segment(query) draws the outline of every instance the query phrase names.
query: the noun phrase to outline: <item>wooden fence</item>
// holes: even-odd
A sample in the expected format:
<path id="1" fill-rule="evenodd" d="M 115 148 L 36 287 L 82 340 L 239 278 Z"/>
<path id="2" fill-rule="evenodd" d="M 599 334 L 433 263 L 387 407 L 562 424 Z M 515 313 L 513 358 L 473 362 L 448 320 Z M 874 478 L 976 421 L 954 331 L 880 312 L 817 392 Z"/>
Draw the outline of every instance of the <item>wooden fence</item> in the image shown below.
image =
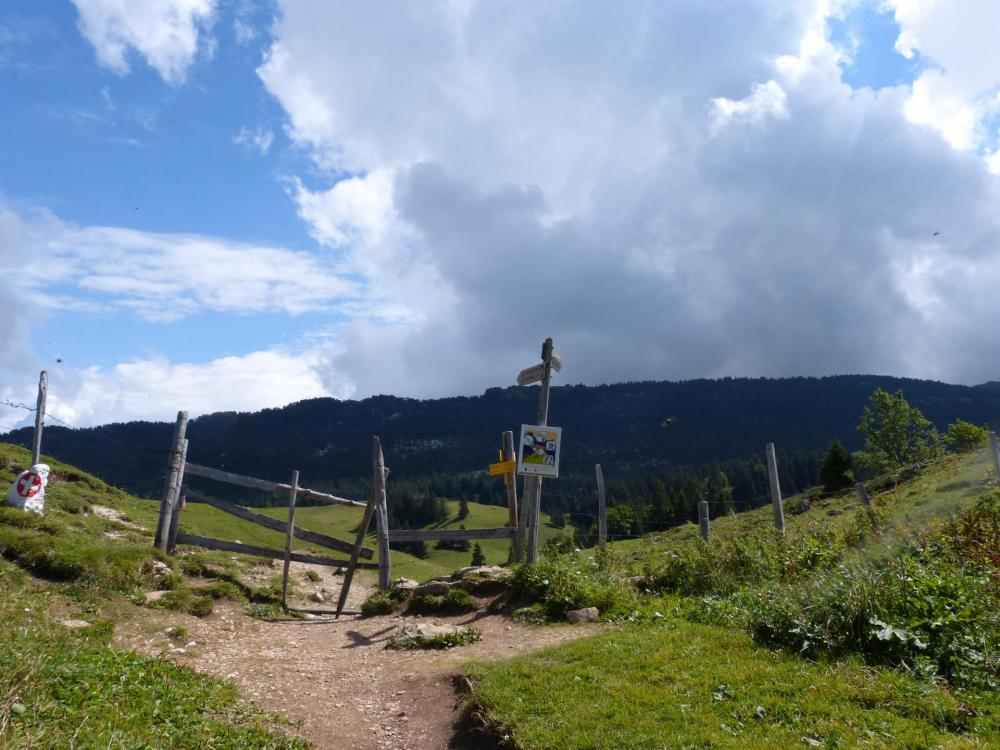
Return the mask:
<path id="1" fill-rule="evenodd" d="M 363 545 L 375 511 L 385 514 L 385 474 L 379 437 L 373 437 L 373 459 L 377 477 L 372 494 L 367 503 L 349 499 L 299 486 L 298 471 L 293 472 L 292 481 L 287 484 L 234 473 L 187 462 L 186 412 L 180 412 L 176 421 L 166 481 L 154 545 L 165 551 L 172 552 L 178 543 L 209 549 L 283 560 L 282 603 L 287 610 L 287 588 L 290 562 L 297 562 L 343 568 L 345 572 L 337 607 L 334 611 L 310 609 L 300 611 L 332 613 L 339 617 L 343 612 L 355 569 L 388 569 L 388 555 L 379 564 L 360 561 L 373 559 L 374 550 Z M 284 551 L 180 532 L 179 517 L 184 497 L 209 505 L 240 519 L 286 534 Z M 323 503 L 363 508 L 364 512 L 354 543 L 296 526 L 294 520 L 297 501 L 300 497 Z M 195 476 L 227 484 L 270 492 L 288 494 L 288 521 L 284 522 L 185 486 L 184 481 L 186 476 Z M 300 553 L 293 551 L 294 538 L 349 555 L 347 559 Z"/>

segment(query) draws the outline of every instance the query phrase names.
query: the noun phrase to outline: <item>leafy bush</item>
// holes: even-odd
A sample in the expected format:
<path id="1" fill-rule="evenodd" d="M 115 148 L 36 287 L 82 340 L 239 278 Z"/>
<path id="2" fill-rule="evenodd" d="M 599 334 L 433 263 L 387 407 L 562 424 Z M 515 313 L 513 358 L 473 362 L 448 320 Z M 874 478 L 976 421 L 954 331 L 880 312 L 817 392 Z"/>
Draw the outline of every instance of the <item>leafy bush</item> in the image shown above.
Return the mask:
<path id="1" fill-rule="evenodd" d="M 986 496 L 959 519 L 937 529 L 884 563 L 870 560 L 824 572 L 792 590 L 771 587 L 758 592 L 743 592 L 727 606 L 717 601 L 706 602 L 706 615 L 723 616 L 741 608 L 754 636 L 763 641 L 789 647 L 808 654 L 855 651 L 874 662 L 889 663 L 932 678 L 944 678 L 959 684 L 993 688 L 1000 686 L 1000 594 L 997 584 L 1000 555 L 1000 504 L 995 496 Z"/>
<path id="2" fill-rule="evenodd" d="M 393 597 L 391 591 L 380 591 L 375 592 L 362 604 L 361 609 L 362 616 L 367 617 L 390 614 L 394 612 L 399 600 L 398 598 Z"/>
<path id="3" fill-rule="evenodd" d="M 472 611 L 476 608 L 475 603 L 467 591 L 459 588 L 451 588 L 445 595 L 418 594 L 411 599 L 407 608 L 407 614 L 460 614 Z"/>
<path id="4" fill-rule="evenodd" d="M 399 650 L 419 650 L 423 649 L 438 650 L 469 644 L 481 640 L 481 633 L 473 627 L 466 627 L 452 634 L 444 634 L 429 636 L 408 637 L 404 638 L 394 634 L 387 643 L 387 648 Z"/>
<path id="5" fill-rule="evenodd" d="M 511 600 L 520 603 L 528 602 L 537 603 L 550 620 L 563 620 L 567 611 L 587 607 L 597 607 L 605 619 L 613 619 L 630 615 L 637 608 L 638 594 L 613 567 L 599 568 L 595 565 L 587 568 L 573 558 L 565 556 L 544 556 L 534 563 L 525 563 L 518 566 L 511 579 Z"/>
<path id="6" fill-rule="evenodd" d="M 313 570 L 309 570 L 304 573 L 306 579 L 311 582 L 319 582 L 323 579 L 320 574 Z"/>
<path id="7" fill-rule="evenodd" d="M 168 592 L 155 602 L 153 606 L 189 614 L 200 617 L 208 616 L 213 611 L 213 598 L 204 591 L 187 588 L 180 588 Z"/>
<path id="8" fill-rule="evenodd" d="M 972 452 L 986 445 L 988 438 L 988 427 L 980 426 L 958 419 L 955 423 L 949 424 L 945 437 L 946 442 L 958 453 Z"/>

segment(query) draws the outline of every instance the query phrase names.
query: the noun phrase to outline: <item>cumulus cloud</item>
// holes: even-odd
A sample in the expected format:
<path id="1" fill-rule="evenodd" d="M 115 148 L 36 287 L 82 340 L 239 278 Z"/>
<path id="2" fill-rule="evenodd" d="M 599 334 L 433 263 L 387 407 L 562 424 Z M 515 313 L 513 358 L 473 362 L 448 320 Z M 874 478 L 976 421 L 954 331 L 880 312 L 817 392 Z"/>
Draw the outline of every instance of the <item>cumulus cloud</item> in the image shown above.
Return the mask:
<path id="1" fill-rule="evenodd" d="M 273 142 L 274 137 L 274 133 L 268 129 L 262 127 L 251 130 L 244 127 L 232 138 L 234 143 L 256 151 L 265 156 L 269 152 Z"/>
<path id="2" fill-rule="evenodd" d="M 855 91 L 841 81 L 842 54 L 826 39 L 826 18 L 845 3 L 649 3 L 641 6 L 459 3 L 399 7 L 390 15 L 360 4 L 283 0 L 270 54 L 258 74 L 288 114 L 288 132 L 331 176 L 331 188 L 293 193 L 314 235 L 379 280 L 381 300 L 395 300 L 398 316 L 352 322 L 338 331 L 341 349 L 327 372 L 352 379 L 361 391 L 424 395 L 466 392 L 512 380 L 516 370 L 535 361 L 540 340 L 551 334 L 568 361 L 563 376 L 571 382 L 727 375 L 776 375 L 871 371 L 970 381 L 989 379 L 1000 345 L 981 340 L 970 315 L 1000 312 L 983 279 L 1000 263 L 997 182 L 978 153 L 957 150 L 913 114 L 921 86 Z M 932 55 L 924 30 L 905 43 Z M 992 72 L 980 71 L 964 91 L 977 91 Z M 893 4 L 906 34 L 905 9 L 903 0 Z"/>
<path id="3" fill-rule="evenodd" d="M 363 284 L 329 260 L 309 253 L 197 235 L 154 233 L 116 227 L 80 227 L 63 222 L 50 213 L 36 212 L 26 221 L 10 211 L 1 214 L 13 228 L 12 237 L 3 244 L 11 246 L 12 259 L 22 258 L 29 246 L 35 260 L 46 272 L 31 275 L 20 283 L 22 296 L 47 309 L 75 309 L 96 312 L 129 312 L 149 321 L 167 322 L 206 310 L 242 314 L 281 312 L 292 315 L 321 311 L 335 311 L 354 304 L 364 292 Z M 0 267 L 8 276 L 16 272 L 13 263 L 4 262 Z"/>
<path id="4" fill-rule="evenodd" d="M 200 34 L 211 25 L 215 11 L 216 0 L 72 0 L 78 11 L 80 31 L 94 47 L 99 63 L 121 75 L 129 71 L 129 52 L 134 50 L 169 83 L 178 84 L 183 82 L 198 50 Z"/>
<path id="5" fill-rule="evenodd" d="M 887 0 L 901 29 L 895 48 L 908 59 L 919 55 L 929 64 L 913 86 L 912 94 L 906 106 L 906 114 L 913 121 L 936 128 L 955 148 L 967 149 L 995 147 L 1000 141 L 1000 133 L 995 124 L 990 128 L 986 123 L 1000 111 L 1000 45 L 996 45 L 996 29 L 1000 27 L 1000 4 L 989 0 L 968 0 L 958 3 L 947 0 Z"/>
<path id="6" fill-rule="evenodd" d="M 302 352 L 273 349 L 197 363 L 171 362 L 163 358 L 135 359 L 107 368 L 61 369 L 51 372 L 47 411 L 54 417 L 73 426 L 87 426 L 115 421 L 142 420 L 171 420 L 183 408 L 192 416 L 224 410 L 252 411 L 318 396 L 348 397 L 350 389 L 331 390 L 324 382 L 319 371 L 324 355 L 320 348 Z M 10 427 L 28 424 L 34 418 L 25 412 L 0 405 L 0 425 Z M 34 403 L 34 389 L 5 387 L 0 392 L 1 399 Z"/>

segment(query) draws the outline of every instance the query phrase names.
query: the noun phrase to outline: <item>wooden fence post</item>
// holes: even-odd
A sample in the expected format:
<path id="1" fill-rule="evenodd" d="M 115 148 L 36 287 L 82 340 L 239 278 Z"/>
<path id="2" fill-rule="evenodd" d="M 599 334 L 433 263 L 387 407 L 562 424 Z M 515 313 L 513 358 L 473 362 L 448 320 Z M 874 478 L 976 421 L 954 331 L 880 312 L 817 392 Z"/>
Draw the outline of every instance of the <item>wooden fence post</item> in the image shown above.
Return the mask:
<path id="1" fill-rule="evenodd" d="M 598 494 L 598 544 L 600 549 L 604 550 L 607 540 L 607 519 L 606 494 L 604 478 L 602 468 L 600 464 L 595 464 L 595 470 Z"/>
<path id="2" fill-rule="evenodd" d="M 771 497 L 773 506 L 775 526 L 783 535 L 785 532 L 785 523 L 782 499 L 778 475 L 778 471 L 774 443 L 767 443 L 766 448 L 766 455 Z"/>
<path id="3" fill-rule="evenodd" d="M 175 484 L 175 489 L 173 497 L 174 504 L 171 516 L 170 525 L 168 536 L 167 551 L 172 554 L 175 550 L 177 537 L 179 528 L 179 521 L 180 511 L 183 506 L 184 498 L 183 500 L 182 492 L 189 441 L 185 438 L 183 445 L 180 466 Z"/>
<path id="4" fill-rule="evenodd" d="M 289 496 L 288 514 L 282 584 L 282 607 L 287 609 L 287 592 L 293 542 L 294 534 L 294 521 L 299 479 L 299 471 L 295 470 L 292 474 L 291 489 Z"/>
<path id="5" fill-rule="evenodd" d="M 699 501 L 698 506 L 699 526 L 702 539 L 707 543 L 710 541 L 709 503 L 706 501 Z"/>
<path id="6" fill-rule="evenodd" d="M 508 525 L 512 528 L 519 528 L 520 521 L 518 511 L 518 502 L 515 471 L 503 474 L 508 504 Z M 502 435 L 502 461 L 518 460 L 514 447 L 513 431 L 504 431 Z M 516 562 L 520 559 L 522 552 L 522 539 L 519 535 L 515 535 L 512 540 L 512 552 L 511 559 Z"/>
<path id="7" fill-rule="evenodd" d="M 178 489 L 177 480 L 181 467 L 182 456 L 188 418 L 187 411 L 180 411 L 177 416 L 169 456 L 167 473 L 154 542 L 155 547 L 167 552 L 168 539 L 172 521 L 175 493 Z"/>
<path id="8" fill-rule="evenodd" d="M 31 465 L 39 464 L 41 453 L 41 446 L 47 395 L 47 371 L 42 370 L 40 374 L 39 380 L 32 448 L 32 454 Z"/>
<path id="9" fill-rule="evenodd" d="M 542 482 L 542 477 L 532 476 L 529 484 L 531 491 L 530 515 L 528 533 L 528 559 L 531 563 L 537 560 Z M 548 337 L 544 340 L 541 354 L 544 367 L 540 390 L 536 424 L 540 426 L 547 426 L 553 352 L 554 347 L 552 338 Z M 529 494 L 526 488 L 525 495 Z"/>
<path id="10" fill-rule="evenodd" d="M 382 488 L 377 494 L 381 497 L 377 510 L 377 522 L 379 565 L 379 589 L 384 590 L 390 589 L 391 571 L 391 555 L 389 541 L 386 478 L 387 471 L 383 468 Z"/>
<path id="11" fill-rule="evenodd" d="M 868 508 L 872 508 L 872 500 L 863 482 L 858 482 L 854 484 L 856 492 L 861 503 Z"/>
<path id="12" fill-rule="evenodd" d="M 998 439 L 996 433 L 993 431 L 989 431 L 989 443 L 993 459 L 994 467 L 998 480 L 1000 480 L 1000 446 L 998 446 Z"/>
<path id="13" fill-rule="evenodd" d="M 384 503 L 385 483 L 384 461 L 379 436 L 373 436 L 372 452 L 373 458 L 373 488 L 361 522 L 359 528 L 354 548 L 351 554 L 350 565 L 345 569 L 344 578 L 338 602 L 335 618 L 339 618 L 347 599 L 354 573 L 372 517 L 377 506 Z"/>

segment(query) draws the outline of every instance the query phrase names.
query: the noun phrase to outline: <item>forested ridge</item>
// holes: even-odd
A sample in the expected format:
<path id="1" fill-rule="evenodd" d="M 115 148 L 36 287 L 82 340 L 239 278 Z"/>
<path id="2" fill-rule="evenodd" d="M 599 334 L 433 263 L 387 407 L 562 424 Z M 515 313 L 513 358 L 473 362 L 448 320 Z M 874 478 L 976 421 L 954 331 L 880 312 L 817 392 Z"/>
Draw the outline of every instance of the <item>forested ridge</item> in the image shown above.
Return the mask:
<path id="1" fill-rule="evenodd" d="M 856 428 L 864 404 L 875 389 L 899 390 L 941 430 L 956 419 L 996 426 L 1000 408 L 1000 383 L 966 386 L 880 376 L 852 375 L 817 378 L 732 378 L 670 382 L 637 382 L 595 386 L 555 385 L 552 390 L 549 422 L 564 429 L 560 479 L 546 482 L 543 507 L 557 516 L 573 513 L 581 524 L 594 509 L 593 464 L 603 464 L 612 502 L 645 510 L 613 521 L 634 533 L 688 520 L 698 499 L 721 497 L 719 510 L 742 509 L 765 501 L 768 487 L 762 452 L 766 441 L 777 444 L 783 488 L 790 493 L 817 482 L 821 453 L 835 437 L 852 450 L 862 447 Z M 382 395 L 351 402 L 322 397 L 252 413 L 221 412 L 199 417 L 189 422 L 189 461 L 281 481 L 299 468 L 304 485 L 358 497 L 367 495 L 370 478 L 370 436 L 379 434 L 391 472 L 390 491 L 399 506 L 420 507 L 423 495 L 503 503 L 502 483 L 484 472 L 487 465 L 497 459 L 500 432 L 534 420 L 538 387 L 491 388 L 479 396 L 421 400 Z M 141 496 L 159 496 L 172 424 L 131 421 L 78 430 L 49 425 L 45 433 L 45 451 Z M 13 431 L 7 439 L 23 445 L 30 441 L 30 430 Z M 272 499 L 264 496 L 240 498 L 245 502 L 265 504 Z"/>

